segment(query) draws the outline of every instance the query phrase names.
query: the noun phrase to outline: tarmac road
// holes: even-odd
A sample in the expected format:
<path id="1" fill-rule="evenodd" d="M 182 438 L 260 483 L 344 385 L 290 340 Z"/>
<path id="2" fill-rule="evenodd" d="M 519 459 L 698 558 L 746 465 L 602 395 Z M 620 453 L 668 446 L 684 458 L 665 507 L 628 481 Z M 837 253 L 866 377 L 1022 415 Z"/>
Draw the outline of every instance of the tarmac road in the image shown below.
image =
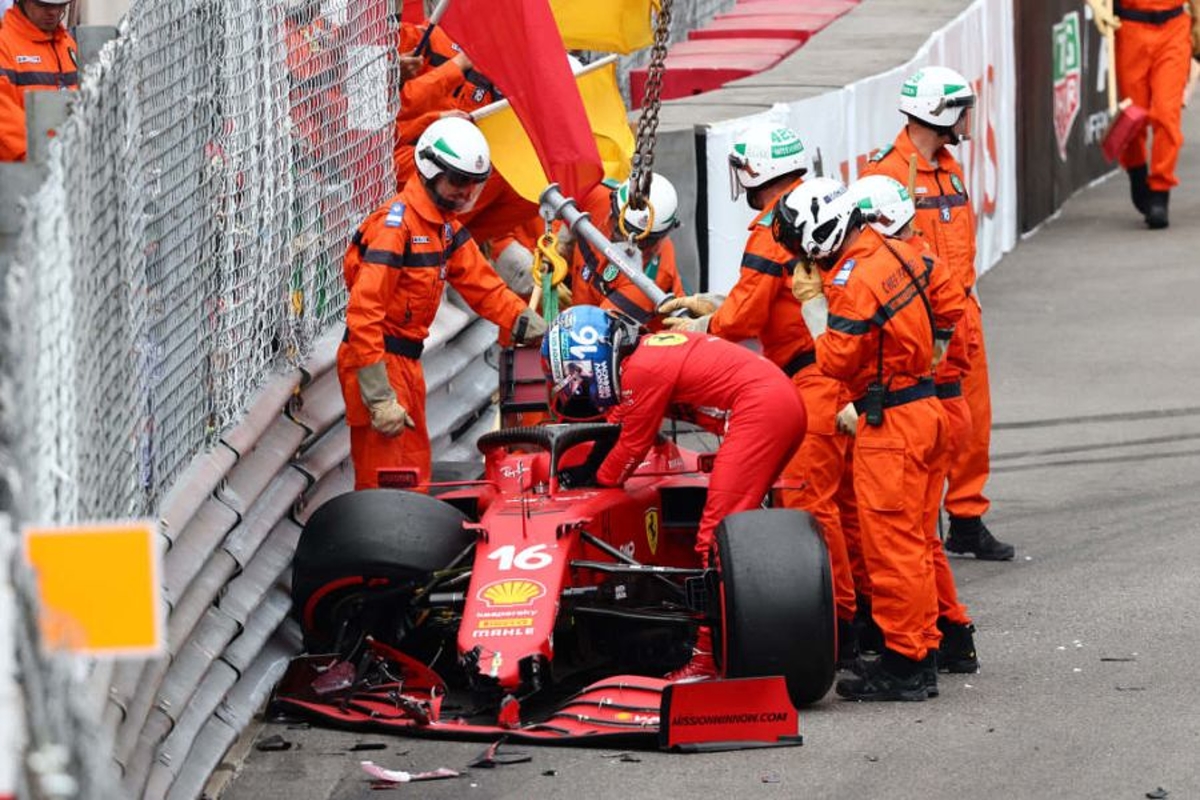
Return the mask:
<path id="1" fill-rule="evenodd" d="M 457 779 L 398 787 L 395 795 L 434 798 L 680 798 L 685 797 L 824 798 L 1142 798 L 1164 788 L 1172 799 L 1200 797 L 1200 515 L 1200 149 L 1200 117 L 1194 108 L 1184 122 L 1191 144 L 1185 146 L 1169 231 L 1149 232 L 1129 203 L 1125 175 L 1118 174 L 1073 198 L 1059 216 L 1021 244 L 981 281 L 995 408 L 990 528 L 1017 547 L 1017 561 L 1005 564 L 952 559 L 961 594 L 977 619 L 981 674 L 942 677 L 940 698 L 919 704 L 855 704 L 831 697 L 801 714 L 802 748 L 690 756 L 641 753 L 622 761 L 613 751 L 506 746 L 532 755 L 532 762 L 472 771 Z M 225 800 L 380 798 L 357 764 L 361 757 L 397 770 L 462 769 L 485 745 L 264 726 L 256 737 L 280 734 L 295 745 L 286 752 L 250 752 L 220 797 Z M 384 751 L 348 752 L 355 742 L 385 743 Z"/>

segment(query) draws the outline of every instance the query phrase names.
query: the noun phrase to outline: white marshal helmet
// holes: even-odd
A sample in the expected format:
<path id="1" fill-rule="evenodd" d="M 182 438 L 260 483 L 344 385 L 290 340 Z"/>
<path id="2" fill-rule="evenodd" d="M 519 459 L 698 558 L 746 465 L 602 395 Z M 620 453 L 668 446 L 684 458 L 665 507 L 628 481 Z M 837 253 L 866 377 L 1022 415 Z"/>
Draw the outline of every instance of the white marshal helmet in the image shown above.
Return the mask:
<path id="1" fill-rule="evenodd" d="M 915 216 L 915 205 L 907 188 L 891 177 L 879 174 L 862 177 L 849 186 L 848 192 L 859 208 L 865 222 L 882 235 L 894 238 Z"/>
<path id="2" fill-rule="evenodd" d="M 647 207 L 640 209 L 633 208 L 629 201 L 631 187 L 629 181 L 623 182 L 612 194 L 612 207 L 614 221 L 621 215 L 625 231 L 650 242 L 661 238 L 681 224 L 678 218 L 678 197 L 675 187 L 665 176 L 654 172 L 651 177 L 651 183 Z M 642 236 L 648 229 L 650 235 Z"/>
<path id="3" fill-rule="evenodd" d="M 772 231 L 777 241 L 791 252 L 811 260 L 827 259 L 840 250 L 850 229 L 861 223 L 861 212 L 844 184 L 835 178 L 817 177 L 806 181 L 781 197 L 777 202 L 772 221 Z"/>
<path id="4" fill-rule="evenodd" d="M 939 66 L 930 66 L 919 70 L 905 81 L 901 90 L 899 108 L 901 112 L 925 123 L 934 128 L 950 129 L 958 122 L 964 111 L 975 106 L 976 97 L 968 81 L 959 73 L 950 68 Z"/>
<path id="5" fill-rule="evenodd" d="M 733 200 L 737 200 L 744 190 L 756 188 L 782 175 L 794 173 L 797 178 L 812 171 L 811 157 L 797 133 L 789 127 L 777 123 L 765 122 L 754 125 L 743 131 L 734 138 L 729 154 L 731 194 Z"/>
<path id="6" fill-rule="evenodd" d="M 491 172 L 490 150 L 486 139 L 477 126 L 467 119 L 459 117 L 445 117 L 429 125 L 419 138 L 415 147 L 416 167 L 433 199 L 439 206 L 458 212 L 470 210 Z M 448 200 L 436 190 L 436 179 L 444 174 L 451 185 L 457 188 L 473 186 L 477 189 L 469 199 Z"/>

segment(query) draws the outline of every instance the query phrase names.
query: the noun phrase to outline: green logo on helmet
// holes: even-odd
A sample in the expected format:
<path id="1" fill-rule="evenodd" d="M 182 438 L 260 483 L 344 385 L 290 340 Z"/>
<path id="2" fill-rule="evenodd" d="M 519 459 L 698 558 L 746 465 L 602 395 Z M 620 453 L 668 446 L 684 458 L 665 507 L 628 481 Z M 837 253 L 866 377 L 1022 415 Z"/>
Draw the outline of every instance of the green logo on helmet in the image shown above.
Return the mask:
<path id="1" fill-rule="evenodd" d="M 909 78 L 904 84 L 902 88 L 902 96 L 914 97 L 918 96 L 918 85 L 924 76 L 923 70 L 919 70 Z"/>
<path id="2" fill-rule="evenodd" d="M 949 84 L 943 86 L 943 95 L 946 96 L 965 90 L 967 87 L 963 85 Z"/>
<path id="3" fill-rule="evenodd" d="M 433 143 L 433 148 L 439 150 L 454 158 L 459 158 L 459 155 L 446 143 L 444 139 L 440 138 Z"/>
<path id="4" fill-rule="evenodd" d="M 771 137 L 772 142 L 771 153 L 772 158 L 783 158 L 801 153 L 804 149 L 801 140 L 794 132 L 786 128 L 772 130 Z"/>

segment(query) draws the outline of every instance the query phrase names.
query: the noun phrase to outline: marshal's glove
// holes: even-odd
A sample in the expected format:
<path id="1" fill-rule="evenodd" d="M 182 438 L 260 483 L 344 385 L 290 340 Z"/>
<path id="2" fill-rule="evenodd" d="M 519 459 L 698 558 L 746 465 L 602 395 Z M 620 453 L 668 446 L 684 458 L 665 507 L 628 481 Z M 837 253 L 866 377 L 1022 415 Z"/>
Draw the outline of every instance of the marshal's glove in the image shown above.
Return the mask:
<path id="1" fill-rule="evenodd" d="M 1106 5 L 1098 0 L 1086 0 L 1093 13 L 1093 20 L 1098 31 L 1102 36 L 1106 36 L 1120 27 L 1121 21 L 1111 11 L 1111 3 Z"/>
<path id="2" fill-rule="evenodd" d="M 792 287 L 792 292 L 795 298 L 802 304 L 823 294 L 823 286 L 821 272 L 817 267 L 808 267 L 801 265 L 797 265 L 793 272 Z"/>
<path id="3" fill-rule="evenodd" d="M 695 295 L 673 298 L 664 303 L 658 310 L 658 314 L 667 315 L 681 309 L 686 310 L 691 317 L 698 318 L 712 315 L 724 300 L 724 296 L 713 294 L 699 294 Z"/>
<path id="4" fill-rule="evenodd" d="M 393 437 L 402 433 L 405 427 L 415 427 L 415 423 L 405 408 L 398 403 L 395 393 L 389 382 L 385 362 L 379 362 L 359 369 L 357 373 L 361 397 L 370 414 L 372 427 L 383 436 Z"/>
<path id="5" fill-rule="evenodd" d="M 686 331 L 706 333 L 711 319 L 711 315 L 705 315 L 698 318 L 682 317 L 665 317 L 662 322 L 664 328 L 671 331 L 680 332 Z"/>
<path id="6" fill-rule="evenodd" d="M 539 339 L 547 332 L 547 325 L 544 319 L 532 309 L 524 308 L 517 318 L 512 330 L 512 335 L 517 341 L 527 344 Z"/>
<path id="7" fill-rule="evenodd" d="M 856 430 L 858 415 L 857 410 L 852 402 L 847 404 L 836 414 L 836 427 L 838 431 L 853 436 L 856 434 Z"/>
<path id="8" fill-rule="evenodd" d="M 944 358 L 948 350 L 950 343 L 950 338 L 941 338 L 935 337 L 933 347 L 933 357 L 932 366 L 934 370 L 937 370 Z"/>

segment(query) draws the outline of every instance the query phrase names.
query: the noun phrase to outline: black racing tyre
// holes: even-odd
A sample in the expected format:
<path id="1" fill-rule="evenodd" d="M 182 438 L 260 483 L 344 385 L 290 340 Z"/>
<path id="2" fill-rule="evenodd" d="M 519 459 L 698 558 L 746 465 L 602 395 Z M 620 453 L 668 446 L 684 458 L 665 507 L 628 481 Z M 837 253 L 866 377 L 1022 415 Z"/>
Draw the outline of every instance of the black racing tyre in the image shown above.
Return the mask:
<path id="1" fill-rule="evenodd" d="M 716 529 L 716 552 L 721 581 L 721 634 L 724 640 L 724 673 L 727 678 L 784 675 L 792 702 L 799 707 L 817 702 L 829 691 L 835 676 L 835 611 L 829 554 L 813 517 L 806 512 L 784 509 L 764 509 L 736 513 L 725 518 Z"/>
<path id="2" fill-rule="evenodd" d="M 373 489 L 339 495 L 313 512 L 302 533 L 293 560 L 292 591 L 293 613 L 301 623 L 306 647 L 312 653 L 330 652 L 337 644 L 352 644 L 362 632 L 392 644 L 411 591 L 427 582 L 432 572 L 446 567 L 474 540 L 474 534 L 462 528 L 466 517 L 451 505 L 420 493 L 389 489 Z"/>

